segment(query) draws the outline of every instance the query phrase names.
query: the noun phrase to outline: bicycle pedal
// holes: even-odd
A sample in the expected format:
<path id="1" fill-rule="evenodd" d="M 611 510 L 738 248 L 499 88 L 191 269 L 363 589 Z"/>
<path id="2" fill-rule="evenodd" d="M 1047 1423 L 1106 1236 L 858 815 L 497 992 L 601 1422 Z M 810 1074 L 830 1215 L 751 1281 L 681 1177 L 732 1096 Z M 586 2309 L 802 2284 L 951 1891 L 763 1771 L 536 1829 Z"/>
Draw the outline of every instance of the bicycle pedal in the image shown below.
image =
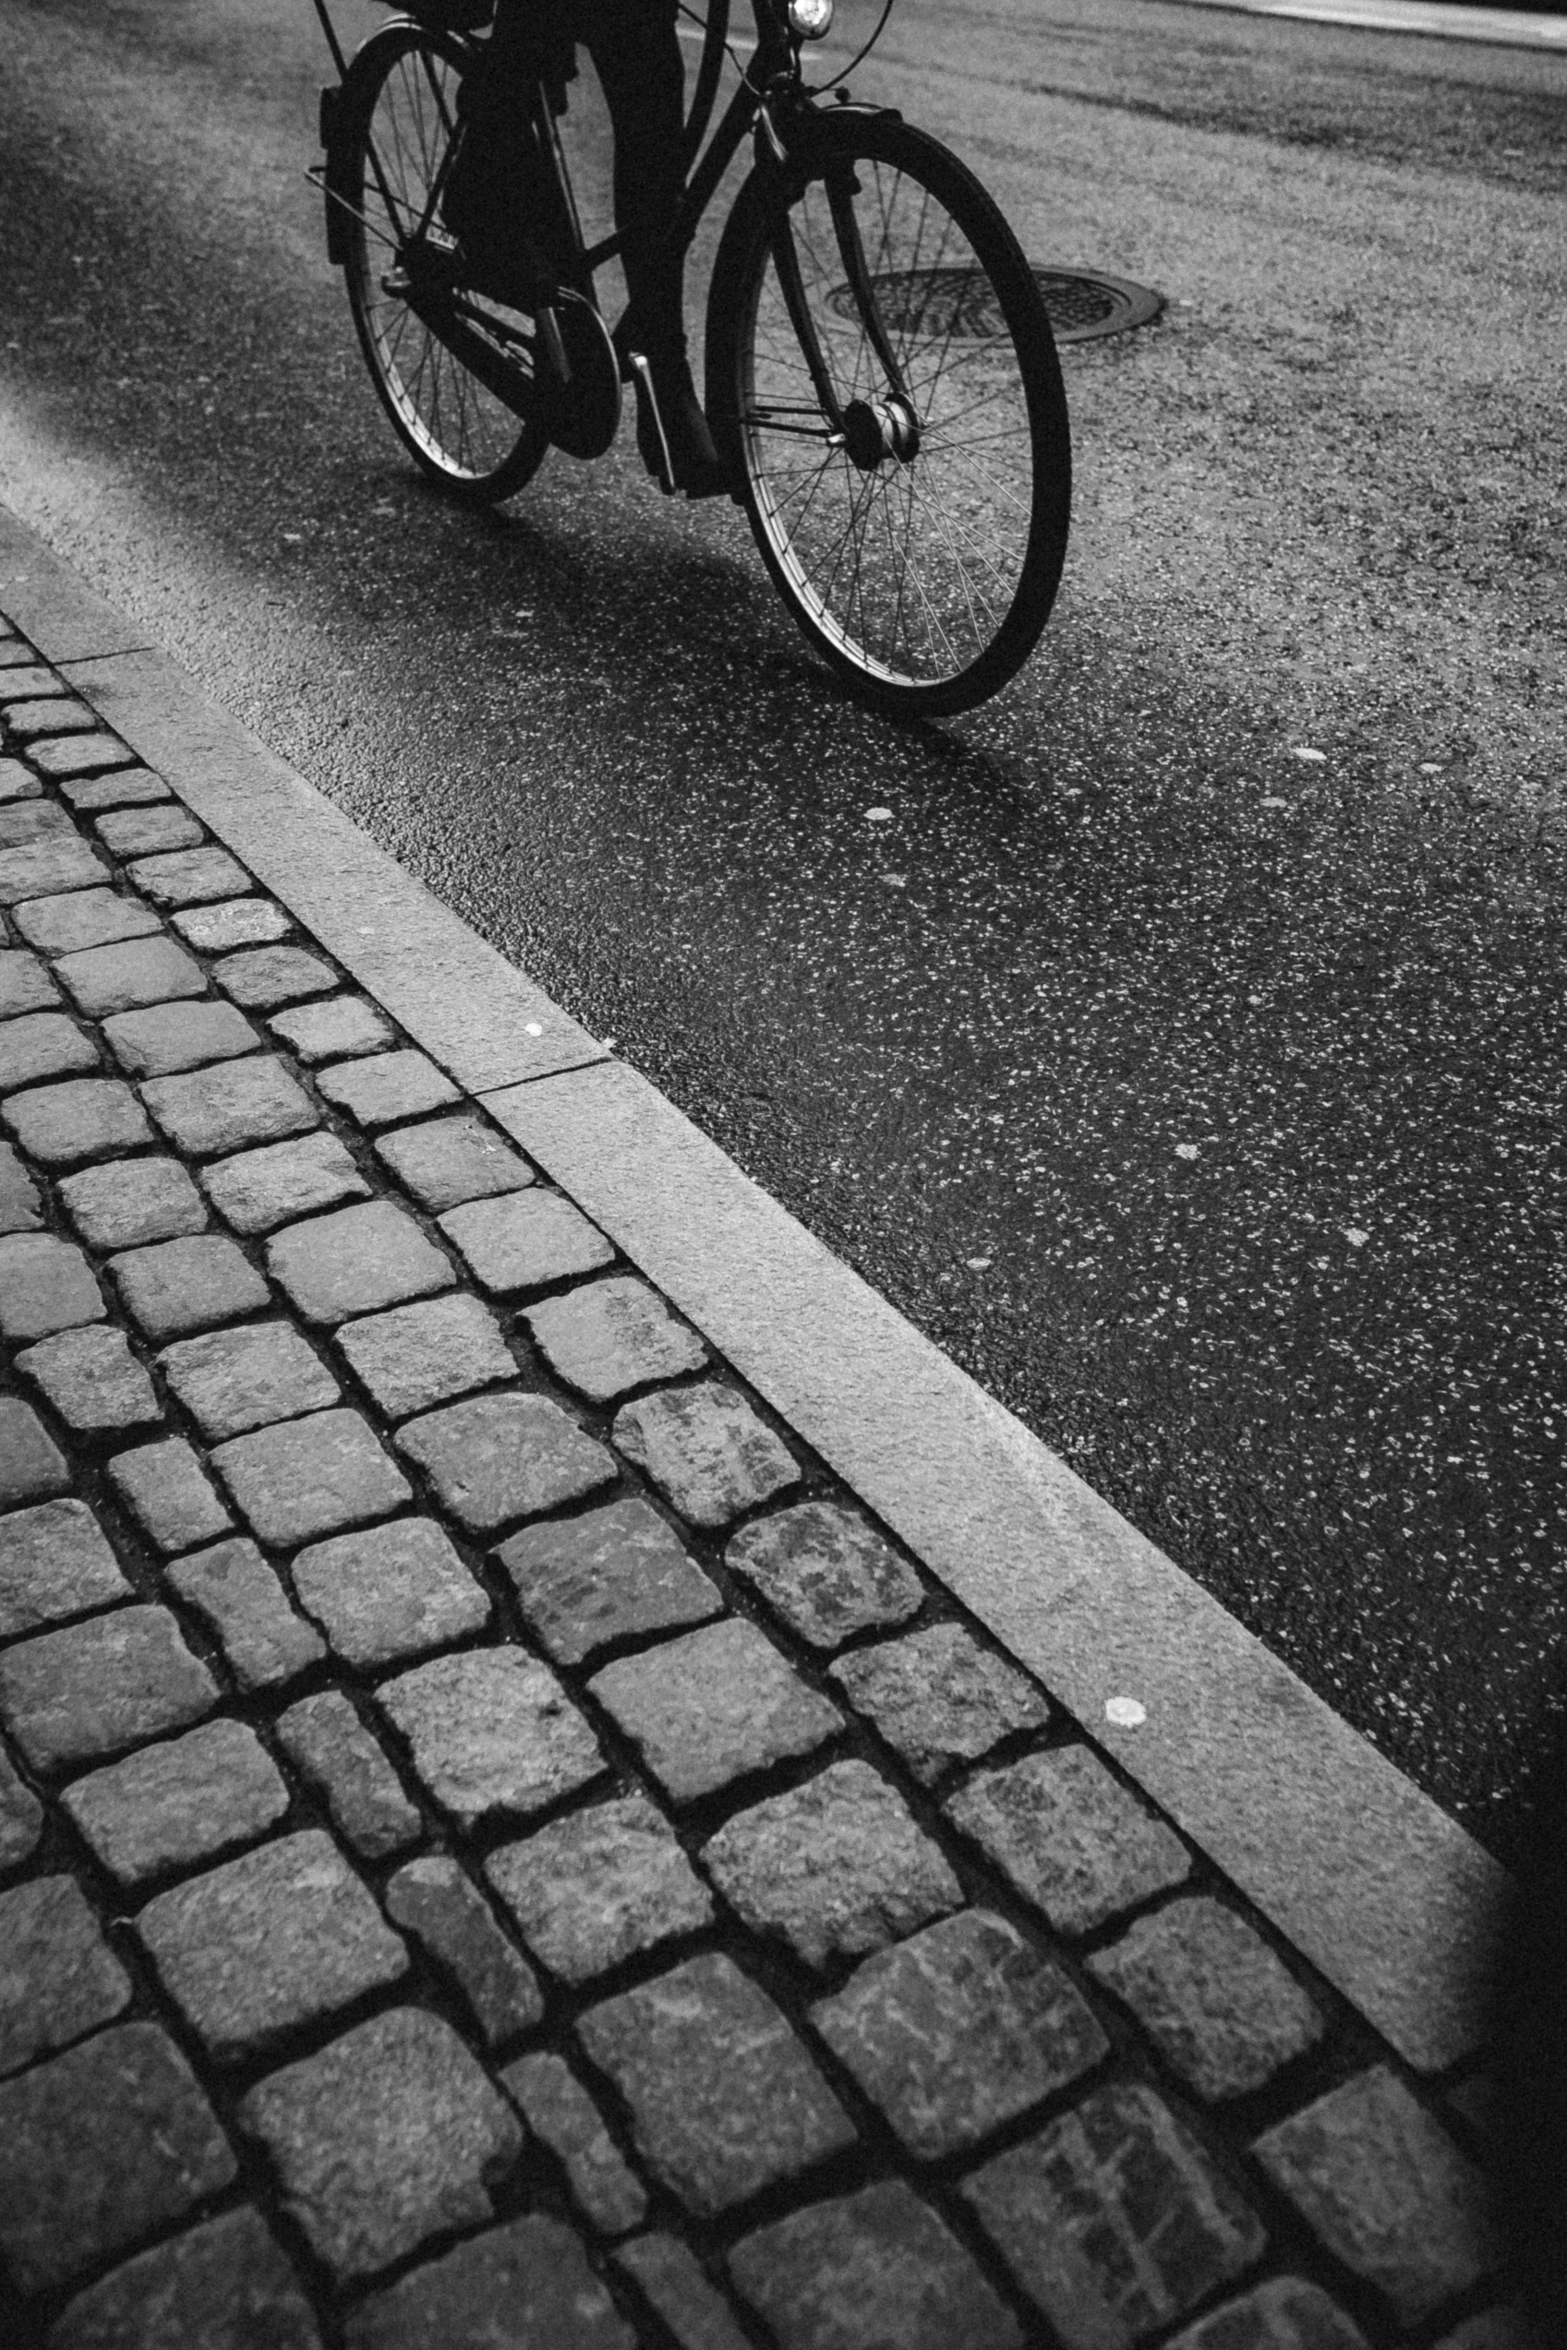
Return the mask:
<path id="1" fill-rule="evenodd" d="M 665 496 L 674 495 L 677 490 L 673 462 L 653 382 L 650 363 L 644 354 L 629 349 L 623 356 L 637 400 L 637 436 L 639 452 Z"/>

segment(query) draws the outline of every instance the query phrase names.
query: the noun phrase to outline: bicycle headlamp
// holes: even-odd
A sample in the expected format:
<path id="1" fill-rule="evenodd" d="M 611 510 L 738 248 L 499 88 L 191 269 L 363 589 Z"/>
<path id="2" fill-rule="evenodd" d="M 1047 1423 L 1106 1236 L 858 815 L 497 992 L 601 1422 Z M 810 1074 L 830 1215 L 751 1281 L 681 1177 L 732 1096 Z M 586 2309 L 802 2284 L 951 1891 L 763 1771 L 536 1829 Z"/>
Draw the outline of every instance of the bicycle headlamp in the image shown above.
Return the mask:
<path id="1" fill-rule="evenodd" d="M 825 37 L 831 26 L 834 13 L 834 0 L 788 0 L 787 16 L 790 29 L 800 40 L 815 41 Z"/>

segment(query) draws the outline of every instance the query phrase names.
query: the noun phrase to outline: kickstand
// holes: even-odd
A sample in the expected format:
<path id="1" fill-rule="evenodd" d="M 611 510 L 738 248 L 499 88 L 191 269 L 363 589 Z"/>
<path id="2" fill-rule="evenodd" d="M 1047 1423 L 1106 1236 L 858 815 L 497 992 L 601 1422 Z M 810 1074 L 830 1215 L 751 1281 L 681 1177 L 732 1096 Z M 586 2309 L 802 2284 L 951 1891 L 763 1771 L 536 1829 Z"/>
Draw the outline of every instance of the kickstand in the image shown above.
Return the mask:
<path id="1" fill-rule="evenodd" d="M 677 489 L 672 460 L 653 383 L 650 363 L 644 354 L 628 350 L 625 359 L 637 400 L 639 429 L 638 439 L 645 461 L 651 459 L 662 493 L 673 496 Z"/>

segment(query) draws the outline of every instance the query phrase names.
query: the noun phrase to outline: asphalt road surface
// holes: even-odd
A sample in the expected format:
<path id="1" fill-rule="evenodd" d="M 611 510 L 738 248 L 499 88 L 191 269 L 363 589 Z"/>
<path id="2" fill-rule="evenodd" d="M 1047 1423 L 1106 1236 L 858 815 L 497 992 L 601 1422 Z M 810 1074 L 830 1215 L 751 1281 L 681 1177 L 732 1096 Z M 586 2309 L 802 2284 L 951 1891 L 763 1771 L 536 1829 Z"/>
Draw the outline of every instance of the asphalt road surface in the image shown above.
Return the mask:
<path id="1" fill-rule="evenodd" d="M 446 509 L 416 480 L 373 405 L 306 181 L 322 56 L 305 0 L 0 0 L 0 493 L 459 911 L 637 1065 L 1438 1797 L 1505 1852 L 1517 1834 L 1530 1755 L 1567 1682 L 1561 1474 L 1563 560 L 1567 515 L 1560 436 L 1564 58 L 1130 0 L 904 0 L 856 86 L 948 138 L 993 186 L 1036 260 L 1117 271 L 1169 296 L 1158 326 L 1066 354 L 1080 477 L 1073 548 L 1059 612 L 1025 677 L 979 714 L 938 728 L 900 728 L 845 701 L 799 646 L 733 510 L 661 502 L 626 446 L 592 469 L 559 457 L 501 519 Z M 602 161 L 585 84 L 575 135 Z M 342 0 L 356 37 L 380 12 Z"/>

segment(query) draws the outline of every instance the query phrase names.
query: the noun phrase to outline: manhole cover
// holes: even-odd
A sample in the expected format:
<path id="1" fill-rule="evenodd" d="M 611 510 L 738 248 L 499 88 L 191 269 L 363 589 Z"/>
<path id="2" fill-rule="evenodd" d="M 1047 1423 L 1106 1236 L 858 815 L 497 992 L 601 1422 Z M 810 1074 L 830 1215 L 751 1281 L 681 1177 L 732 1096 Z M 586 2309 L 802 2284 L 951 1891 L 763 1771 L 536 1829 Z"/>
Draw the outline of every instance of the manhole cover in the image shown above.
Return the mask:
<path id="1" fill-rule="evenodd" d="M 878 304 L 889 325 L 903 333 L 932 339 L 983 338 L 1001 332 L 1001 320 L 987 275 L 978 269 L 949 268 L 884 272 L 872 277 Z M 1075 342 L 1121 332 L 1148 323 L 1162 311 L 1165 299 L 1153 290 L 1101 274 L 1034 265 L 1034 273 L 1058 342 Z M 828 295 L 828 306 L 840 316 L 854 316 L 854 295 L 845 284 Z"/>

